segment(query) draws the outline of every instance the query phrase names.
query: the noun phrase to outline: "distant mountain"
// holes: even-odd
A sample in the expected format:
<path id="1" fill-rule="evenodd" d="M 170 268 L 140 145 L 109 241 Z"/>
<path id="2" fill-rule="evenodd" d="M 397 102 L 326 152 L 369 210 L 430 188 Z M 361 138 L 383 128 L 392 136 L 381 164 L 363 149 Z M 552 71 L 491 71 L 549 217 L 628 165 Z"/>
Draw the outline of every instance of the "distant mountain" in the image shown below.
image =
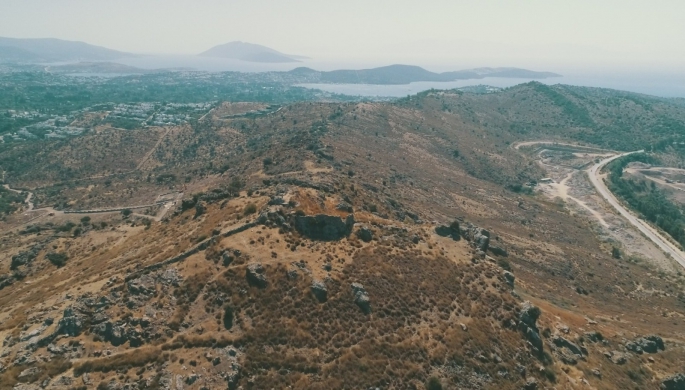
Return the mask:
<path id="1" fill-rule="evenodd" d="M 112 62 L 79 62 L 79 63 L 51 66 L 46 69 L 50 72 L 59 73 L 86 73 L 109 74 L 137 74 L 158 73 L 173 70 L 159 69 L 144 69 Z"/>
<path id="2" fill-rule="evenodd" d="M 358 84 L 407 84 L 413 82 L 444 82 L 471 79 L 481 79 L 486 77 L 543 79 L 553 77 L 561 77 L 561 75 L 549 72 L 540 72 L 516 68 L 482 68 L 439 73 L 431 72 L 418 66 L 404 65 L 391 65 L 372 69 L 350 70 L 318 71 L 303 67 L 297 68 L 287 73 L 296 77 L 305 78 L 307 82 Z"/>
<path id="3" fill-rule="evenodd" d="M 226 58 L 250 62 L 269 63 L 279 63 L 298 62 L 302 59 L 308 58 L 306 57 L 284 54 L 273 49 L 260 45 L 237 41 L 225 44 L 216 46 L 198 55 L 200 56 Z"/>
<path id="4" fill-rule="evenodd" d="M 43 62 L 91 61 L 107 61 L 125 57 L 130 57 L 132 54 L 122 52 L 88 44 L 83 42 L 69 41 L 54 39 L 26 39 L 8 38 L 0 37 L 0 62 L 26 62 L 30 63 Z"/>

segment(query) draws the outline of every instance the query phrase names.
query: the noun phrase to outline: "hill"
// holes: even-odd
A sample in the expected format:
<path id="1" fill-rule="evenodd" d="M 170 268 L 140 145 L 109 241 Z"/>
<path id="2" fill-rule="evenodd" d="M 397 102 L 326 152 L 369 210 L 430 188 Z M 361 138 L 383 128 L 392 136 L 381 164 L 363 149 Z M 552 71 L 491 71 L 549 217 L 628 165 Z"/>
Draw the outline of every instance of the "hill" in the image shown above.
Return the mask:
<path id="1" fill-rule="evenodd" d="M 233 59 L 250 62 L 271 63 L 280 63 L 297 62 L 305 57 L 289 55 L 285 54 L 264 46 L 245 42 L 236 41 L 219 45 L 199 54 L 199 56 L 225 58 Z"/>
<path id="2" fill-rule="evenodd" d="M 554 77 L 560 77 L 560 75 L 549 72 L 540 72 L 514 68 L 485 68 L 437 73 L 431 72 L 421 67 L 408 65 L 391 65 L 372 69 L 350 70 L 318 71 L 308 68 L 297 68 L 287 73 L 305 78 L 305 82 L 322 83 L 369 84 L 407 84 L 413 82 L 445 82 L 470 79 L 481 79 L 487 77 L 525 78 L 530 79 L 542 79 Z"/>
<path id="3" fill-rule="evenodd" d="M 131 56 L 132 54 L 122 52 L 88 44 L 83 42 L 70 41 L 55 39 L 24 39 L 0 37 L 0 61 L 25 62 L 51 62 L 74 61 L 106 61 Z"/>
<path id="4" fill-rule="evenodd" d="M 0 390 L 22 383 L 111 388 L 261 388 L 328 389 L 332 388 L 501 389 L 541 388 L 658 389 L 672 375 L 683 371 L 685 338 L 682 332 L 685 277 L 654 267 L 649 258 L 614 257 L 615 238 L 565 203 L 525 189 L 527 183 L 547 176 L 546 167 L 512 145 L 522 140 L 549 139 L 630 148 L 680 133 L 685 109 L 669 100 L 607 90 L 529 83 L 481 95 L 454 91 L 430 91 L 393 102 L 297 102 L 268 110 L 258 104 L 223 102 L 197 120 L 182 125 L 124 130 L 101 126 L 72 139 L 9 143 L 0 145 L 0 162 L 8 185 L 33 192 L 37 216 L 26 217 L 27 209 L 8 215 L 0 230 L 0 308 L 0 336 L 4 341 Z M 118 206 L 122 211 L 68 213 Z M 669 128 L 649 132 L 659 122 Z M 146 205 L 127 212 L 126 205 Z M 575 155 L 562 154 L 565 163 Z"/>

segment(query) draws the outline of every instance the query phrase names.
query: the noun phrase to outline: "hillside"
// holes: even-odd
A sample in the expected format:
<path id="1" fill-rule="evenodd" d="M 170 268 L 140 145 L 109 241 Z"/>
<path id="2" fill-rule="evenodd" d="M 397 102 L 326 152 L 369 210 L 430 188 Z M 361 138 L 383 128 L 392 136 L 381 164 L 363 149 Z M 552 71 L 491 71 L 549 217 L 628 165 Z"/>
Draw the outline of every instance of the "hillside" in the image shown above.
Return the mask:
<path id="1" fill-rule="evenodd" d="M 668 100 L 607 90 L 530 83 L 482 95 L 453 91 L 431 91 L 392 102 L 290 102 L 275 110 L 256 103 L 222 102 L 197 120 L 182 125 L 125 130 L 102 126 L 70 139 L 7 143 L 0 148 L 0 164 L 10 187 L 32 191 L 36 208 L 48 207 L 30 220 L 25 210 L 8 215 L 0 233 L 0 307 L 0 338 L 4 339 L 0 388 L 11 388 L 17 383 L 38 384 L 49 378 L 50 387 L 169 388 L 250 388 L 535 389 L 548 388 L 659 389 L 685 366 L 684 302 L 685 280 L 681 273 L 663 271 L 648 259 L 616 258 L 611 251 L 616 242 L 570 205 L 534 192 L 527 184 L 547 176 L 547 168 L 513 146 L 518 141 L 543 139 L 586 143 L 630 151 L 684 133 L 685 109 Z M 68 213 L 116 206 L 123 209 L 107 213 Z M 126 205 L 147 205 L 131 211 Z"/>
<path id="2" fill-rule="evenodd" d="M 226 58 L 250 62 L 269 63 L 280 63 L 297 62 L 305 57 L 284 54 L 273 49 L 260 45 L 244 42 L 236 41 L 220 45 L 215 46 L 208 50 L 199 54 L 199 56 Z"/>
<path id="3" fill-rule="evenodd" d="M 107 61 L 130 56 L 131 54 L 92 45 L 82 42 L 70 41 L 55 39 L 25 39 L 0 37 L 0 62 L 52 62 L 75 61 Z"/>

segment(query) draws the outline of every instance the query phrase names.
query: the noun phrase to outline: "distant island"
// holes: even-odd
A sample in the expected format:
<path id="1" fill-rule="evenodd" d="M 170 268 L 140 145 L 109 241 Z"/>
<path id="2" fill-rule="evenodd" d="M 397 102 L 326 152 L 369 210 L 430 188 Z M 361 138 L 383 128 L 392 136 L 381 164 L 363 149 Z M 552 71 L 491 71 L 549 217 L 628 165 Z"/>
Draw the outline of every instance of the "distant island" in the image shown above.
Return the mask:
<path id="1" fill-rule="evenodd" d="M 414 82 L 445 82 L 472 79 L 481 79 L 487 77 L 533 79 L 543 79 L 555 77 L 561 77 L 561 75 L 550 72 L 541 72 L 515 68 L 481 68 L 440 73 L 431 72 L 418 66 L 404 65 L 391 65 L 372 69 L 350 70 L 318 71 L 304 67 L 296 68 L 288 73 L 309 83 L 362 84 L 374 84 L 383 85 L 406 84 Z"/>
<path id="2" fill-rule="evenodd" d="M 30 39 L 10 38 L 0 37 L 0 62 L 11 63 L 43 63 L 58 62 L 81 61 L 109 61 L 134 56 L 133 54 L 118 51 L 81 42 L 48 38 L 42 39 Z"/>
<path id="3" fill-rule="evenodd" d="M 199 56 L 208 57 L 227 58 L 250 62 L 267 63 L 280 63 L 299 62 L 303 59 L 307 59 L 307 57 L 285 54 L 265 46 L 245 42 L 236 41 L 219 45 L 199 54 Z"/>
<path id="4" fill-rule="evenodd" d="M 47 71 L 58 73 L 141 74 L 193 70 L 186 68 L 144 69 L 114 62 L 114 60 L 137 56 L 135 55 L 85 43 L 55 39 L 25 39 L 0 37 L 0 63 L 25 65 L 32 64 L 43 66 L 48 65 Z M 459 80 L 480 79 L 488 77 L 536 80 L 562 76 L 555 73 L 508 67 L 491 68 L 487 67 L 438 73 L 432 72 L 418 66 L 396 64 L 376 68 L 355 70 L 351 69 L 320 71 L 306 67 L 298 67 L 289 71 L 268 71 L 245 77 L 260 77 L 265 74 L 272 79 L 288 84 L 357 84 L 400 85 L 415 82 L 447 82 Z M 265 46 L 245 42 L 235 41 L 214 47 L 197 55 L 199 57 L 209 57 L 268 64 L 297 63 L 308 59 L 308 57 L 286 54 Z"/>

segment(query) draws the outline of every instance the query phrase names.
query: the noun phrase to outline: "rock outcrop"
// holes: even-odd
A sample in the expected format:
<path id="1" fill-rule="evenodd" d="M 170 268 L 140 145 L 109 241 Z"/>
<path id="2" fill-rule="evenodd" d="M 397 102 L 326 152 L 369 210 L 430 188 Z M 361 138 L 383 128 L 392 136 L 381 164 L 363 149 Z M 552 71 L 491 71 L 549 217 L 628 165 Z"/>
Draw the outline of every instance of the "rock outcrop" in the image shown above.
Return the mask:
<path id="1" fill-rule="evenodd" d="M 521 304 L 521 311 L 519 317 L 519 328 L 530 343 L 538 352 L 542 352 L 543 348 L 543 343 L 536 325 L 537 320 L 541 314 L 540 309 L 527 300 Z"/>
<path id="2" fill-rule="evenodd" d="M 651 335 L 639 338 L 631 342 L 627 342 L 625 345 L 627 350 L 638 354 L 647 353 L 651 354 L 656 353 L 660 350 L 665 350 L 665 346 L 663 341 L 661 337 L 654 335 Z"/>
<path id="3" fill-rule="evenodd" d="M 246 270 L 246 276 L 248 283 L 254 286 L 261 288 L 266 288 L 268 283 L 267 282 L 266 275 L 264 274 L 265 270 L 263 266 L 259 263 L 253 263 L 249 264 Z"/>
<path id="4" fill-rule="evenodd" d="M 79 336 L 83 329 L 83 316 L 74 309 L 74 307 L 70 306 L 64 310 L 63 317 L 58 323 L 57 333 L 67 335 L 73 337 Z"/>
<path id="5" fill-rule="evenodd" d="M 485 252 L 488 250 L 490 241 L 490 233 L 488 230 L 469 224 L 464 227 L 460 227 L 460 231 L 462 236 L 469 241 L 473 247 L 481 251 Z"/>
<path id="6" fill-rule="evenodd" d="M 678 373 L 663 380 L 660 386 L 661 390 L 681 390 L 685 389 L 685 373 Z"/>
<path id="7" fill-rule="evenodd" d="M 328 291 L 325 284 L 321 281 L 319 280 L 314 280 L 311 286 L 311 290 L 313 294 L 319 302 L 325 302 L 327 299 L 327 295 Z"/>
<path id="8" fill-rule="evenodd" d="M 508 257 L 508 252 L 503 248 L 499 246 L 490 245 L 488 249 L 490 250 L 490 252 L 497 256 L 504 257 Z"/>
<path id="9" fill-rule="evenodd" d="M 367 314 L 371 312 L 370 303 L 370 299 L 368 294 L 363 285 L 359 283 L 352 283 L 351 287 L 353 291 L 355 304 L 365 313 Z"/>
<path id="10" fill-rule="evenodd" d="M 515 282 L 515 277 L 513 273 L 509 271 L 504 271 L 503 274 L 504 278 L 508 285 L 512 288 L 514 288 Z"/>
<path id="11" fill-rule="evenodd" d="M 437 226 L 435 229 L 436 234 L 442 237 L 450 237 L 454 240 L 457 241 L 461 239 L 461 233 L 460 226 L 458 221 L 454 221 L 450 226 L 444 225 Z"/>
<path id="12" fill-rule="evenodd" d="M 351 233 L 354 222 L 354 217 L 351 213 L 344 221 L 341 217 L 322 214 L 311 216 L 295 216 L 295 227 L 300 234 L 314 240 L 327 241 L 332 241 L 339 240 L 347 236 Z"/>
<path id="13" fill-rule="evenodd" d="M 368 243 L 369 242 L 373 239 L 373 234 L 371 230 L 367 227 L 363 226 L 357 232 L 357 237 L 363 241 Z"/>

